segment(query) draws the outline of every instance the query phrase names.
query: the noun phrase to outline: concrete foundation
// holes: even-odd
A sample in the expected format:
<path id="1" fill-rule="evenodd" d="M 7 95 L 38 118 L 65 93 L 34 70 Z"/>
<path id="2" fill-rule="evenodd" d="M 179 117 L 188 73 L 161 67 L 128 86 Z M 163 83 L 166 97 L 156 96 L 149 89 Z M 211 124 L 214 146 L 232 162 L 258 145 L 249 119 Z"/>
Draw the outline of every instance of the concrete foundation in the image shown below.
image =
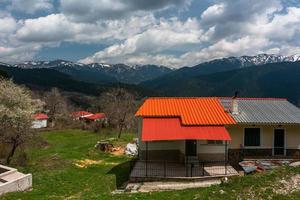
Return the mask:
<path id="1" fill-rule="evenodd" d="M 28 189 L 32 187 L 32 175 L 30 174 L 24 174 L 17 171 L 17 169 L 12 168 L 1 165 L 0 166 L 1 171 L 0 174 L 0 196 L 6 193 L 10 192 L 23 191 Z"/>

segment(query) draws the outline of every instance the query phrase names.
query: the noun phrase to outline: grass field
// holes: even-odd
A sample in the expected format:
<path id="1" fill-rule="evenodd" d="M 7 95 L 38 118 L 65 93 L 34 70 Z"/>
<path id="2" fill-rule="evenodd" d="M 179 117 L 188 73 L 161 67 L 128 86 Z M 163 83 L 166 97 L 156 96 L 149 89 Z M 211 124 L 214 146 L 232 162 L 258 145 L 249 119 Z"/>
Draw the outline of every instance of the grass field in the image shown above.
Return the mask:
<path id="1" fill-rule="evenodd" d="M 121 185 L 127 179 L 129 170 L 128 157 L 124 156 L 116 156 L 106 153 L 100 152 L 94 149 L 95 143 L 100 139 L 112 137 L 112 135 L 102 135 L 84 131 L 75 130 L 46 132 L 41 134 L 42 142 L 34 142 L 28 151 L 29 161 L 28 166 L 24 167 L 18 167 L 19 171 L 33 173 L 33 188 L 31 191 L 8 194 L 0 198 L 5 200 L 18 199 L 35 199 L 39 200 L 48 199 L 116 199 L 124 200 L 129 199 L 167 199 L 171 200 L 208 199 L 300 199 L 300 191 L 292 192 L 287 195 L 277 194 L 274 192 L 283 187 L 280 182 L 283 178 L 287 180 L 292 176 L 296 174 L 300 174 L 300 168 L 290 168 L 284 167 L 271 172 L 258 174 L 244 177 L 237 177 L 230 179 L 229 183 L 207 188 L 160 192 L 131 194 L 126 194 L 112 195 L 111 192 L 116 189 L 117 185 Z M 135 136 L 125 133 L 119 141 L 114 141 L 115 145 L 125 144 Z"/>

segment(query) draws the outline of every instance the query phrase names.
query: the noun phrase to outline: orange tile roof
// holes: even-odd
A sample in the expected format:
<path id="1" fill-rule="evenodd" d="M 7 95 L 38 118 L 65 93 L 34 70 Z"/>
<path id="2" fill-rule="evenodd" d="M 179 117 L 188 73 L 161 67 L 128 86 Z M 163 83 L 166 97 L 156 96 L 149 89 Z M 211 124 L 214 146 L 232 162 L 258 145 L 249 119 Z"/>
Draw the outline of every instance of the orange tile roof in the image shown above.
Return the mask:
<path id="1" fill-rule="evenodd" d="M 225 111 L 223 107 L 220 103 L 218 98 L 212 97 L 199 97 L 181 98 L 177 97 L 165 98 L 148 98 L 139 109 L 136 114 L 136 116 L 149 117 L 180 117 L 182 125 L 221 125 L 234 124 L 236 123 L 232 117 Z"/>

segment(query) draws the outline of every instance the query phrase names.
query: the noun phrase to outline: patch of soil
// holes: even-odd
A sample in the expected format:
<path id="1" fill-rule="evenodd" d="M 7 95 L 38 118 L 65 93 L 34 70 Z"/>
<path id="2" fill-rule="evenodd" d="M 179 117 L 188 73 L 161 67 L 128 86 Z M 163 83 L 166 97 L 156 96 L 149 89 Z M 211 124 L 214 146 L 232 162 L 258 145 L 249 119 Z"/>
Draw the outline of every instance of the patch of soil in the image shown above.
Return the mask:
<path id="1" fill-rule="evenodd" d="M 40 139 L 38 142 L 38 146 L 43 149 L 47 149 L 51 146 L 50 145 L 46 140 Z"/>
<path id="2" fill-rule="evenodd" d="M 116 165 L 119 163 L 110 162 L 106 162 L 102 160 L 95 160 L 85 159 L 83 160 L 76 160 L 74 163 L 74 165 L 80 168 L 86 168 L 90 166 L 91 165 L 102 165 L 100 164 L 107 165 Z"/>
<path id="3" fill-rule="evenodd" d="M 45 158 L 44 158 L 38 161 L 39 165 L 40 165 L 44 168 L 51 169 L 56 169 L 61 168 L 67 164 L 67 162 L 59 157 L 57 154 L 55 154 L 49 157 Z"/>
<path id="4" fill-rule="evenodd" d="M 300 174 L 297 174 L 288 179 L 289 180 L 283 179 L 278 182 L 280 183 L 278 188 L 273 189 L 274 192 L 278 194 L 286 195 L 297 191 L 300 191 Z"/>

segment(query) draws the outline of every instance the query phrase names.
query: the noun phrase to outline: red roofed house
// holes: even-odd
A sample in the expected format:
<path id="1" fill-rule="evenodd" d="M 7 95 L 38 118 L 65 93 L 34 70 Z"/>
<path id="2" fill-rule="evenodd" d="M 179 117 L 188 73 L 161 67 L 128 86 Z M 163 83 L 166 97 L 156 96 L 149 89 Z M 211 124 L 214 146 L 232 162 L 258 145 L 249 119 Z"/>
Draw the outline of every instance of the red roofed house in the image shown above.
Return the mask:
<path id="1" fill-rule="evenodd" d="M 34 119 L 35 119 L 32 124 L 32 128 L 38 129 L 41 128 L 45 128 L 47 127 L 47 123 L 49 118 L 48 115 L 42 113 L 38 113 L 34 115 Z"/>
<path id="2" fill-rule="evenodd" d="M 78 111 L 76 112 L 71 113 L 71 117 L 75 120 L 79 120 L 84 119 L 84 118 L 89 117 L 93 115 L 94 114 L 86 111 Z"/>
<path id="3" fill-rule="evenodd" d="M 85 117 L 84 118 L 91 121 L 103 121 L 107 118 L 106 117 L 104 113 L 96 113 L 89 116 Z"/>
<path id="4" fill-rule="evenodd" d="M 228 163 L 228 161 L 239 161 L 245 156 L 293 156 L 296 152 L 300 152 L 300 109 L 290 103 L 286 99 L 232 98 L 219 98 L 215 97 L 191 98 L 156 98 L 147 98 L 136 114 L 138 118 L 139 158 L 132 171 L 131 178 L 150 177 L 182 177 L 219 176 L 236 175 L 237 173 Z"/>

